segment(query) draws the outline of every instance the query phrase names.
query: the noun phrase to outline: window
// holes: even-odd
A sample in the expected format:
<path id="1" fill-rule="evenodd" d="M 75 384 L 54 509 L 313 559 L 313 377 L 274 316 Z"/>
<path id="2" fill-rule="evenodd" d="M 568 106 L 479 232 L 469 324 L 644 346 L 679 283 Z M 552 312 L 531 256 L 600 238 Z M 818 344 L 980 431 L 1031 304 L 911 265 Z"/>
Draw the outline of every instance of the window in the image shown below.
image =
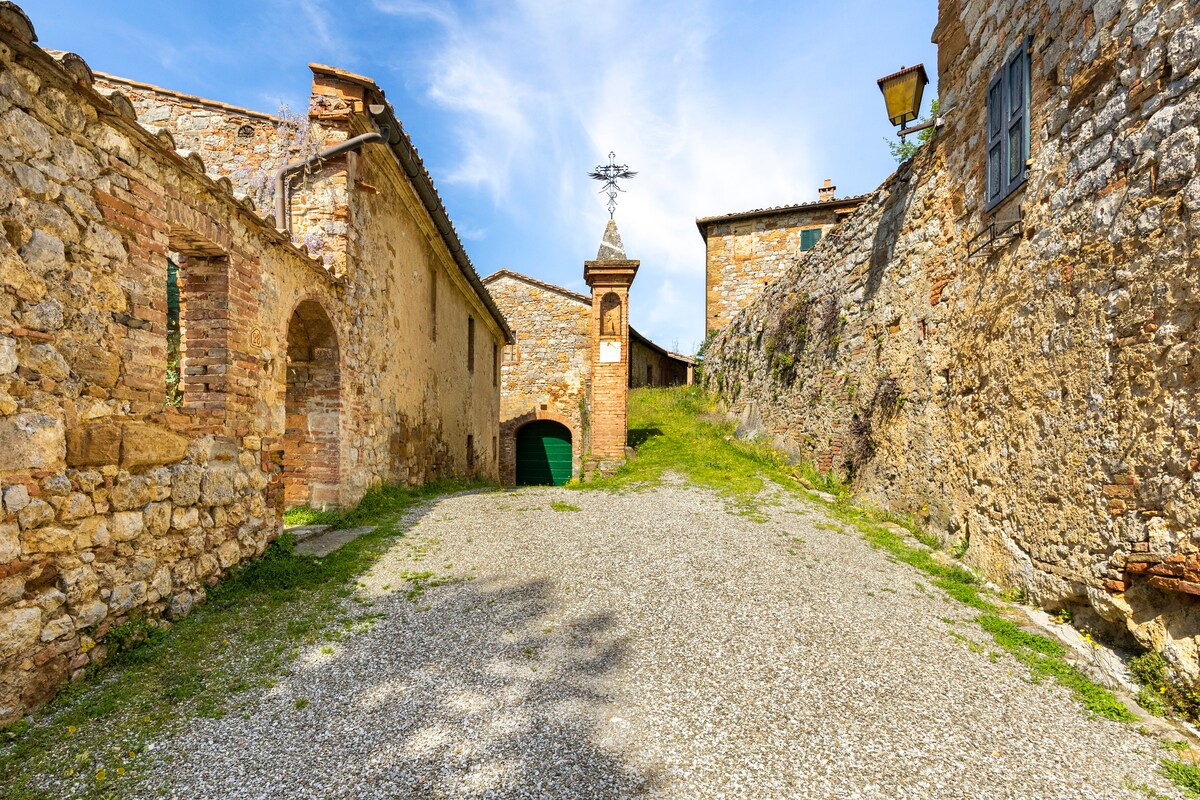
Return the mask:
<path id="1" fill-rule="evenodd" d="M 469 473 L 474 471 L 475 465 L 474 438 L 472 434 L 467 434 L 466 451 L 466 456 L 467 470 Z"/>
<path id="2" fill-rule="evenodd" d="M 652 365 L 646 365 L 646 386 L 653 386 L 653 369 Z"/>
<path id="3" fill-rule="evenodd" d="M 493 365 L 493 386 L 499 386 L 500 361 L 499 348 L 497 345 L 493 345 L 493 357 L 492 361 Z"/>
<path id="4" fill-rule="evenodd" d="M 435 267 L 430 267 L 430 323 L 431 339 L 437 341 L 437 313 L 438 291 L 438 274 Z"/>
<path id="5" fill-rule="evenodd" d="M 519 363 L 520 359 L 518 345 L 515 343 L 510 345 L 506 344 L 503 348 L 503 364 L 507 365 Z"/>
<path id="6" fill-rule="evenodd" d="M 1029 157 L 1029 49 L 1030 39 L 1026 39 L 989 84 L 987 95 L 987 210 L 991 209 L 1005 199 L 1023 183 L 1027 176 L 1027 161 Z"/>
<path id="7" fill-rule="evenodd" d="M 468 315 L 467 345 L 467 363 L 469 372 L 473 373 L 475 368 L 475 321 L 473 316 Z"/>
<path id="8" fill-rule="evenodd" d="M 494 436 L 492 438 L 492 459 L 494 465 L 498 462 L 498 437 Z"/>
<path id="9" fill-rule="evenodd" d="M 814 247 L 821 238 L 823 232 L 821 228 L 811 228 L 801 230 L 800 249 L 802 252 L 810 250 Z"/>
<path id="10" fill-rule="evenodd" d="M 182 406 L 182 370 L 181 366 L 182 344 L 180 279 L 179 268 L 175 260 L 171 259 L 167 261 L 166 282 L 167 308 L 166 385 L 166 406 Z"/>

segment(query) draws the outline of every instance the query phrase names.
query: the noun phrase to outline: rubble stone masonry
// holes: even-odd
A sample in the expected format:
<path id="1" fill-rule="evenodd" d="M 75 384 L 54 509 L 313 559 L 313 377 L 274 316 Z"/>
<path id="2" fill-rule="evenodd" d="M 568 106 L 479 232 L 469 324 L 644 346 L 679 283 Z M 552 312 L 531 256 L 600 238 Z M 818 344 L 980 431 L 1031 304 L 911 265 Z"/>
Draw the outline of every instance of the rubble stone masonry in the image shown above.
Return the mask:
<path id="1" fill-rule="evenodd" d="M 334 227 L 337 270 L 293 245 L 193 152 L 179 151 L 170 129 L 139 125 L 133 103 L 94 78 L 82 58 L 39 50 L 32 27 L 19 8 L 0 2 L 0 466 L 0 722 L 10 721 L 106 655 L 105 632 L 133 616 L 184 616 L 223 573 L 264 549 L 280 530 L 285 488 L 291 500 L 348 505 L 381 481 L 423 482 L 440 476 L 475 472 L 494 477 L 499 394 L 490 358 L 506 340 L 507 325 L 430 216 L 437 210 L 425 173 L 401 165 L 406 139 L 327 165 L 292 196 L 297 218 Z M 374 90 L 350 79 L 315 72 L 315 86 L 339 111 L 325 120 L 332 141 L 366 125 L 361 98 Z M 182 405 L 167 403 L 168 257 L 180 263 Z M 335 196 L 344 199 L 336 208 L 309 208 L 303 200 Z M 473 328 L 475 363 L 467 362 Z"/>
<path id="2" fill-rule="evenodd" d="M 710 347 L 703 376 L 750 428 L 758 427 L 822 466 L 848 472 L 867 499 L 919 518 L 954 542 L 968 542 L 967 560 L 1004 585 L 1019 586 L 1047 607 L 1074 606 L 1077 620 L 1158 649 L 1191 678 L 1200 676 L 1200 182 L 1200 25 L 1197 5 L 1183 0 L 1006 3 L 999 0 L 942 0 L 934 39 L 939 48 L 939 93 L 946 122 L 930 145 L 886 181 L 856 212 L 735 319 Z M 1027 182 L 991 212 L 985 209 L 986 96 L 990 80 L 1026 40 L 1030 59 L 1030 156 Z"/>

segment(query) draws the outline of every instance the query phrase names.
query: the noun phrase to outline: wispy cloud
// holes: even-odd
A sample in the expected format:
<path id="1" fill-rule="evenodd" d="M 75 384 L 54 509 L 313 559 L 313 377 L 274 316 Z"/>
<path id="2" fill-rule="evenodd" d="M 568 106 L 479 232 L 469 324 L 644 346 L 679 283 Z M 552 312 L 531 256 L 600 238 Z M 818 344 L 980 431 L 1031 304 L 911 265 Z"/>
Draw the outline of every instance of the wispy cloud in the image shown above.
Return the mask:
<path id="1" fill-rule="evenodd" d="M 520 224 L 533 222 L 572 241 L 576 252 L 590 255 L 603 229 L 605 199 L 582 176 L 612 150 L 640 174 L 620 198 L 617 218 L 632 256 L 644 261 L 645 289 L 634 294 L 635 324 L 642 310 L 657 333 L 689 343 L 702 323 L 704 251 L 693 217 L 796 200 L 796 186 L 817 185 L 804 156 L 804 126 L 764 129 L 752 106 L 769 100 L 749 92 L 732 97 L 710 64 L 721 21 L 707 2 L 666 0 L 652 5 L 624 0 L 559 3 L 525 0 L 503 6 L 480 2 L 457 13 L 445 6 L 411 0 L 375 0 L 377 8 L 393 14 L 428 17 L 440 25 L 436 49 L 425 71 L 427 99 L 451 114 L 459 155 L 442 180 L 477 188 Z M 565 276 L 549 274 L 540 277 L 567 283 Z"/>

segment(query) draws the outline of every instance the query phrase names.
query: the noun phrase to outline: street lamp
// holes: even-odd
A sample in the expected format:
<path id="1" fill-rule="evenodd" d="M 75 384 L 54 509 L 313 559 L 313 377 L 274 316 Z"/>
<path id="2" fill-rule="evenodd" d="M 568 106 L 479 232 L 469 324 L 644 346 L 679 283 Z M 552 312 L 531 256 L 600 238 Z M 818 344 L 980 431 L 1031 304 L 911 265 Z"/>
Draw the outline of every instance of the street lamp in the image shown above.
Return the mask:
<path id="1" fill-rule="evenodd" d="M 892 124 L 901 127 L 897 134 L 902 138 L 908 134 L 932 126 L 933 121 L 909 128 L 902 127 L 907 123 L 914 121 L 919 117 L 924 87 L 929 83 L 923 63 L 902 69 L 877 81 L 885 100 L 888 116 Z"/>

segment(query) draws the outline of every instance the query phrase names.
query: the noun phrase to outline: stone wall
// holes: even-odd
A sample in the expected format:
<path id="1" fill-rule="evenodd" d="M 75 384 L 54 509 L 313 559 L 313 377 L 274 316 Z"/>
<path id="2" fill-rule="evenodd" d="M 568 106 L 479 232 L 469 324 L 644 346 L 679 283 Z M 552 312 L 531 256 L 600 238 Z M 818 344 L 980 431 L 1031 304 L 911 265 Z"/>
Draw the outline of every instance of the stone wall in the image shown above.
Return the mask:
<path id="1" fill-rule="evenodd" d="M 129 99 L 102 86 L 97 92 L 85 62 L 69 53 L 54 59 L 35 45 L 32 26 L 12 4 L 0 4 L 0 265 L 5 283 L 0 305 L 0 722 L 48 698 L 60 683 L 106 657 L 104 634 L 133 615 L 184 615 L 228 568 L 262 551 L 279 530 L 285 495 L 320 504 L 350 504 L 381 480 L 420 482 L 444 475 L 475 473 L 494 477 L 499 391 L 491 360 L 508 332 L 482 287 L 474 287 L 414 186 L 428 175 L 411 176 L 385 146 L 356 163 L 352 180 L 346 158 L 311 176 L 308 197 L 330 197 L 323 185 L 340 179 L 349 208 L 299 209 L 299 215 L 344 224 L 342 270 L 330 271 L 233 195 L 228 180 L 214 181 L 197 154 L 178 150 L 170 132 L 140 126 Z M 181 265 L 182 404 L 167 403 L 167 257 Z M 427 331 L 434 301 L 424 282 L 428 274 L 439 274 L 438 336 Z M 328 128 L 334 138 L 364 121 L 354 105 Z M 474 370 L 466 364 L 468 317 L 474 317 Z"/>
<path id="2" fill-rule="evenodd" d="M 497 303 L 513 326 L 516 344 L 507 350 L 501 370 L 501 480 L 507 484 L 515 483 L 515 431 L 528 422 L 539 419 L 551 419 L 565 425 L 571 431 L 574 462 L 573 474 L 578 476 L 585 447 L 585 412 L 590 373 L 588 351 L 591 302 L 586 296 L 502 270 L 484 280 Z"/>
<path id="3" fill-rule="evenodd" d="M 966 559 L 1001 584 L 1022 587 L 1046 607 L 1075 606 L 1078 621 L 1161 650 L 1190 677 L 1200 676 L 1197 554 L 1200 549 L 1200 247 L 1200 179 L 1196 173 L 1200 138 L 1200 31 L 1196 5 L 1185 1 L 1028 2 L 1016 10 L 998 0 L 943 0 L 934 37 L 939 46 L 939 90 L 946 121 L 935 140 L 887 181 L 847 220 L 734 320 L 708 351 L 704 376 L 743 420 L 822 466 L 848 472 L 866 499 L 915 516 L 953 542 L 967 541 Z M 1031 142 L 1028 179 L 1016 194 L 991 211 L 984 210 L 986 95 L 989 80 L 1026 37 L 1031 37 Z M 973 254 L 972 239 L 994 222 L 1002 236 Z"/>
<path id="4" fill-rule="evenodd" d="M 706 331 L 722 330 L 744 308 L 758 298 L 766 287 L 785 273 L 799 259 L 808 254 L 800 249 L 803 231 L 818 230 L 825 234 L 856 208 L 862 198 L 846 198 L 838 200 L 826 199 L 812 203 L 697 219 L 697 226 L 706 244 Z"/>
<path id="5" fill-rule="evenodd" d="M 688 362 L 671 354 L 631 329 L 630 334 L 630 369 L 629 388 L 654 387 L 658 388 L 684 385 L 688 384 Z"/>

